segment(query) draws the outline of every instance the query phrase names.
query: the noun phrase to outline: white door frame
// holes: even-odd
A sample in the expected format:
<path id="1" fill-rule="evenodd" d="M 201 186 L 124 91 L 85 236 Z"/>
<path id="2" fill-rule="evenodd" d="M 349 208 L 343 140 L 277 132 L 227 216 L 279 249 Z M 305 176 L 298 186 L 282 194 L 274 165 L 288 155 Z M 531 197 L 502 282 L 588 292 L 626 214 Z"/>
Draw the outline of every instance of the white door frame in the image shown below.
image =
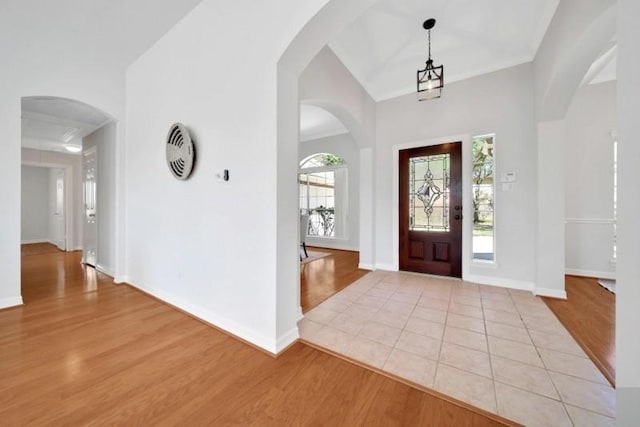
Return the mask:
<path id="1" fill-rule="evenodd" d="M 470 156 L 472 139 L 470 134 L 462 134 L 443 137 L 413 141 L 405 143 L 393 145 L 392 149 L 393 161 L 392 227 L 393 271 L 399 271 L 399 197 L 399 150 L 444 144 L 445 143 L 461 141 L 462 145 L 462 198 L 463 208 L 462 241 L 462 279 L 468 278 L 470 271 L 470 264 L 472 219 L 469 210 L 472 205 L 470 182 L 471 184 L 471 160 Z"/>

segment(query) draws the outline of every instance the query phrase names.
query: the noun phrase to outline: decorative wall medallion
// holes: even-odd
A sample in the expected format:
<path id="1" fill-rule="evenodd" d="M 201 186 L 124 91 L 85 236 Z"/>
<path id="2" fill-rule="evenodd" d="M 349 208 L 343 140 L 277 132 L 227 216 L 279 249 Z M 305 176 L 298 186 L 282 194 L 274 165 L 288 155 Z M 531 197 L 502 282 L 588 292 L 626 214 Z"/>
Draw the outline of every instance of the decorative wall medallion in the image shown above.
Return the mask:
<path id="1" fill-rule="evenodd" d="M 191 139 L 188 129 L 180 123 L 176 123 L 171 126 L 167 135 L 166 150 L 166 157 L 167 163 L 171 172 L 177 179 L 186 180 L 192 172 L 195 158 L 195 148 Z"/>

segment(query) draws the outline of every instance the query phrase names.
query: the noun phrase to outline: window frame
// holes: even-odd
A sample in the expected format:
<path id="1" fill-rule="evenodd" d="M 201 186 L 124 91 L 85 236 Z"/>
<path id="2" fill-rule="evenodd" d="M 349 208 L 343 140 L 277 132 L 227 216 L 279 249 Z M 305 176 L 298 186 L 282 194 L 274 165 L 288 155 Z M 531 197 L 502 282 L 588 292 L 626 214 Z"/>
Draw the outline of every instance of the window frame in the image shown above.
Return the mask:
<path id="1" fill-rule="evenodd" d="M 471 183 L 470 187 L 471 193 L 470 199 L 471 203 L 471 213 L 472 217 L 470 223 L 470 254 L 471 264 L 475 266 L 493 267 L 497 267 L 498 254 L 497 253 L 497 217 L 498 195 L 497 186 L 499 174 L 498 175 L 496 148 L 497 142 L 495 133 L 486 133 L 488 134 L 473 135 L 471 138 L 471 154 L 470 152 L 471 159 L 470 163 L 471 169 L 470 173 L 471 177 Z M 475 187 L 474 174 L 473 149 L 473 141 L 477 139 L 485 139 L 490 137 L 492 140 L 493 151 L 492 156 L 493 160 L 493 181 L 492 185 L 493 207 L 492 214 L 493 218 L 492 225 L 492 241 L 493 259 L 489 260 L 475 257 L 473 238 L 474 236 L 474 225 L 473 218 L 474 210 L 473 203 Z"/>
<path id="2" fill-rule="evenodd" d="M 316 153 L 306 157 L 299 162 L 298 177 L 298 183 L 300 186 L 300 174 L 311 174 L 319 172 L 334 172 L 338 170 L 345 170 L 344 183 L 344 197 L 339 197 L 337 187 L 338 181 L 337 174 L 334 174 L 334 236 L 329 236 L 309 235 L 307 230 L 306 237 L 314 239 L 345 240 L 349 239 L 348 230 L 349 185 L 348 162 L 342 157 L 332 153 L 320 152 L 322 153 Z M 320 155 L 332 155 L 341 159 L 343 163 L 332 165 L 318 166 L 303 168 L 303 165 L 313 158 Z M 339 199 L 344 199 L 344 206 L 337 206 L 343 203 Z M 302 210 L 309 212 L 308 208 L 298 208 Z M 307 193 L 307 207 L 309 197 Z M 301 195 L 299 193 L 299 201 Z"/>

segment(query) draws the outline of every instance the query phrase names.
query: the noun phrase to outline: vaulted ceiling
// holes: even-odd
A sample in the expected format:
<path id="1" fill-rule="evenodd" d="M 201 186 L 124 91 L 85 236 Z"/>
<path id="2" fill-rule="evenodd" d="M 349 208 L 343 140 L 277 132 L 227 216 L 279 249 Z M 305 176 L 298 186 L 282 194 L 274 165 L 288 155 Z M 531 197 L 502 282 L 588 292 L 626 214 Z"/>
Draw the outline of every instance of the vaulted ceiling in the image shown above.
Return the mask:
<path id="1" fill-rule="evenodd" d="M 560 0 L 380 0 L 329 44 L 339 58 L 376 101 L 410 93 L 415 91 L 416 70 L 424 67 L 427 56 L 427 33 L 421 25 L 427 18 L 435 18 L 437 22 L 432 32 L 432 56 L 436 65 L 444 64 L 445 84 L 523 63 L 533 60 Z"/>

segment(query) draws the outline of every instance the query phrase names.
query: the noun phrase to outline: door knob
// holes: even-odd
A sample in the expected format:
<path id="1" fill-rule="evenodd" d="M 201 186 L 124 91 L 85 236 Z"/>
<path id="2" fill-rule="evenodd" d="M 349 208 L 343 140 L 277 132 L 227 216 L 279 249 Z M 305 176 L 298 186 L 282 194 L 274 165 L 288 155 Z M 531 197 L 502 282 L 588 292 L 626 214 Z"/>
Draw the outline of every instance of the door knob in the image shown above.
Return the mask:
<path id="1" fill-rule="evenodd" d="M 454 216 L 455 221 L 456 220 L 460 220 L 462 217 L 461 215 L 457 214 Z"/>
<path id="2" fill-rule="evenodd" d="M 458 205 L 457 205 L 453 208 L 457 211 L 458 211 L 462 209 L 462 207 Z"/>

